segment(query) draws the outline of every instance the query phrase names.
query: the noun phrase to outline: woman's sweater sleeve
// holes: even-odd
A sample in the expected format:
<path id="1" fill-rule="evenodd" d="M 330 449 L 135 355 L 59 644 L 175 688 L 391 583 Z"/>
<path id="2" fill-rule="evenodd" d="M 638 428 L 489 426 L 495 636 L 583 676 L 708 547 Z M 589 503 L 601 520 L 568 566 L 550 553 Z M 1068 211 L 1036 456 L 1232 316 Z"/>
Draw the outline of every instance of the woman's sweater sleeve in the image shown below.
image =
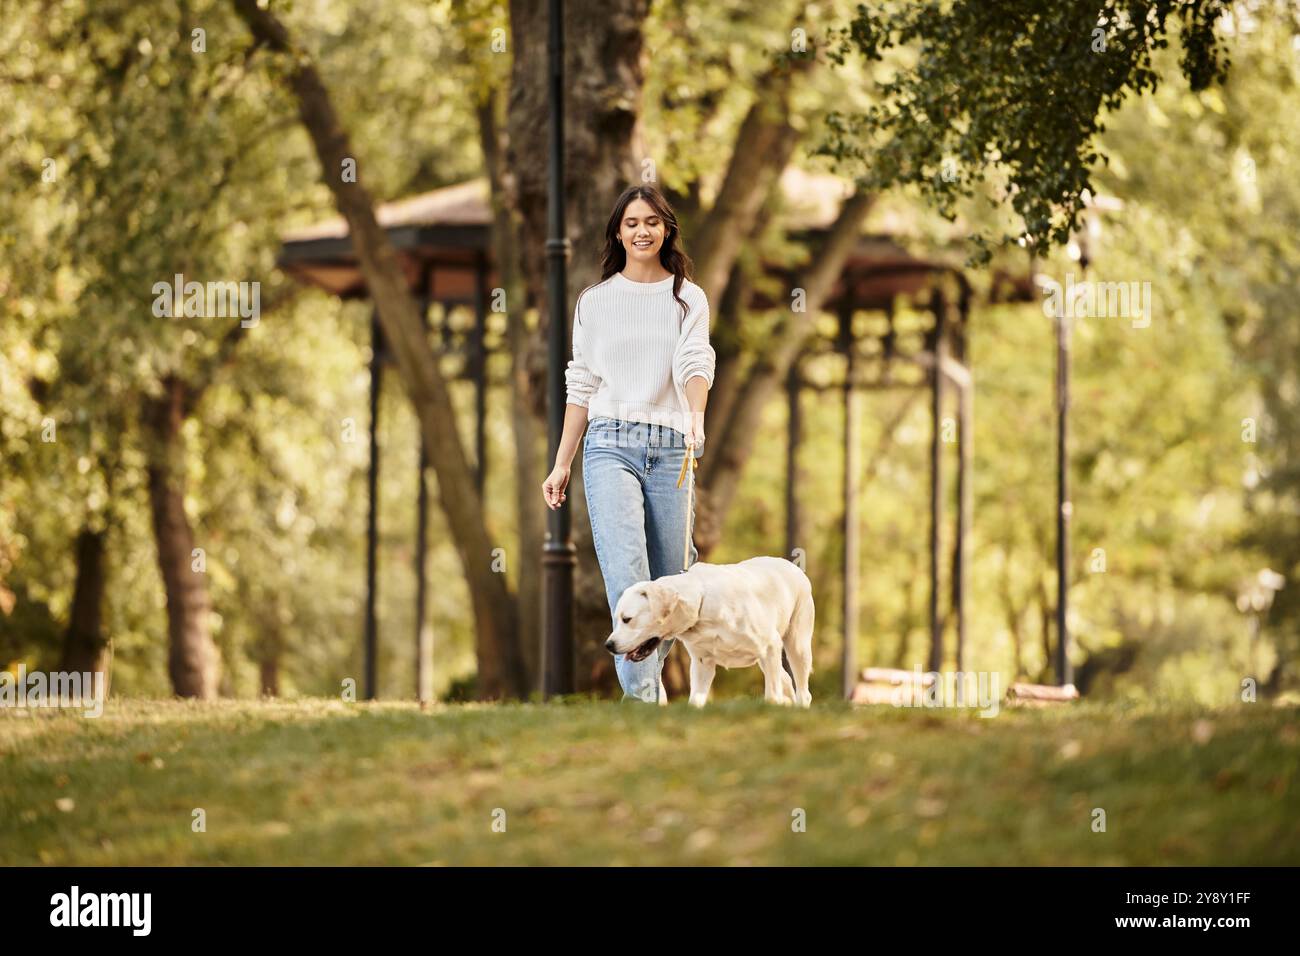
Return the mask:
<path id="1" fill-rule="evenodd" d="M 707 299 L 702 290 L 697 290 L 698 294 L 695 302 L 690 305 L 677 346 L 673 364 L 673 376 L 678 385 L 684 389 L 688 381 L 693 377 L 700 376 L 706 380 L 707 386 L 711 388 L 714 380 L 716 355 L 709 339 L 710 312 Z"/>
<path id="2" fill-rule="evenodd" d="M 566 403 L 588 407 L 591 398 L 601 383 L 601 378 L 587 365 L 587 338 L 580 314 L 581 296 L 575 308 L 572 342 L 572 360 L 568 363 L 565 374 L 566 382 Z"/>

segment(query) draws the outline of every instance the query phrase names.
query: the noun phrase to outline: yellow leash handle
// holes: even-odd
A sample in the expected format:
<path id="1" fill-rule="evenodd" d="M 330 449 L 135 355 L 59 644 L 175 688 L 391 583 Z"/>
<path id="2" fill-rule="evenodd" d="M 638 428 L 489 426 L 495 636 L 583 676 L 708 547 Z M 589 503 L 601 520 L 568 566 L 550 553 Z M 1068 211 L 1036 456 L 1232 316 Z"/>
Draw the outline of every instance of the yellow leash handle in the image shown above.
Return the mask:
<path id="1" fill-rule="evenodd" d="M 697 467 L 697 461 L 693 453 L 693 445 L 686 445 L 686 452 L 676 486 L 677 488 L 681 488 L 687 472 L 688 467 L 694 472 Z"/>
<path id="2" fill-rule="evenodd" d="M 689 555 L 691 539 L 692 512 L 694 479 L 694 473 L 699 465 L 694 454 L 694 446 L 688 442 L 682 466 L 676 486 L 680 489 L 686 477 L 688 468 L 692 472 L 691 481 L 687 486 L 688 496 L 686 513 L 683 564 L 683 571 L 689 570 Z"/>

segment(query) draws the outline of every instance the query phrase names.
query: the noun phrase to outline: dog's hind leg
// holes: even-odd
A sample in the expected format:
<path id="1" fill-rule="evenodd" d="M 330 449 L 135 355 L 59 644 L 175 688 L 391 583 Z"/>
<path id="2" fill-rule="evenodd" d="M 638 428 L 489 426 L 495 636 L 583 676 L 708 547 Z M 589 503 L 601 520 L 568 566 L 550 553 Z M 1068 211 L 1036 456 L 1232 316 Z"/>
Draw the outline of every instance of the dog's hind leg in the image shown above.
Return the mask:
<path id="1" fill-rule="evenodd" d="M 782 685 L 782 691 L 785 698 L 793 704 L 797 704 L 798 700 L 792 679 L 789 673 L 783 667 L 780 673 Z"/>
<path id="2" fill-rule="evenodd" d="M 783 640 L 784 648 L 792 670 L 795 692 L 793 701 L 805 709 L 811 705 L 811 694 L 809 688 L 809 678 L 812 672 L 812 641 L 815 617 L 815 608 L 811 593 L 800 594 Z"/>
<path id="3" fill-rule="evenodd" d="M 790 706 L 796 703 L 792 695 L 787 697 L 783 690 L 782 679 L 789 679 L 781 665 L 780 645 L 774 643 L 768 652 L 757 661 L 764 677 L 764 698 L 767 702 Z"/>

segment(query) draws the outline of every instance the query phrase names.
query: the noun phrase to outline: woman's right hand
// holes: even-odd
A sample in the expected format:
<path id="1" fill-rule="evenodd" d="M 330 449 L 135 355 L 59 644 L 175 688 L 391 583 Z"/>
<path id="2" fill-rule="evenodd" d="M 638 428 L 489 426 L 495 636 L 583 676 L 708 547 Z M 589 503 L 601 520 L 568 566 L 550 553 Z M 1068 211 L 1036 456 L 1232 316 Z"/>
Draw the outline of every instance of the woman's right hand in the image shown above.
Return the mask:
<path id="1" fill-rule="evenodd" d="M 563 504 L 567 497 L 565 493 L 570 476 L 570 468 L 557 463 L 543 485 L 543 491 L 547 506 L 552 510 L 556 510 Z"/>

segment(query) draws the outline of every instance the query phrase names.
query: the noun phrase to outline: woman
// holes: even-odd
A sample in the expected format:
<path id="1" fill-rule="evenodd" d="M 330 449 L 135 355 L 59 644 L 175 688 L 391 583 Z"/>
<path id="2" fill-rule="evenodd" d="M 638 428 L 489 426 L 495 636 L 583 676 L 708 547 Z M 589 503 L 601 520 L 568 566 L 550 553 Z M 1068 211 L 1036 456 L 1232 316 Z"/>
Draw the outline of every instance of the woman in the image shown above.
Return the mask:
<path id="1" fill-rule="evenodd" d="M 542 486 L 548 507 L 554 510 L 563 504 L 572 462 L 582 433 L 584 482 L 594 544 L 612 616 L 623 590 L 633 584 L 682 571 L 695 562 L 697 552 L 687 530 L 693 527 L 694 469 L 689 467 L 685 483 L 677 487 L 688 452 L 698 458 L 704 439 L 703 416 L 715 369 L 715 353 L 709 342 L 709 307 L 703 290 L 689 279 L 691 261 L 679 247 L 678 223 L 667 201 L 655 187 L 635 186 L 620 195 L 607 225 L 601 281 L 583 291 L 575 306 L 572 359 L 566 370 L 567 404 L 563 431 L 552 472 Z M 615 655 L 615 668 L 626 699 L 664 703 L 662 665 L 674 641 L 668 639 L 644 654 Z"/>

